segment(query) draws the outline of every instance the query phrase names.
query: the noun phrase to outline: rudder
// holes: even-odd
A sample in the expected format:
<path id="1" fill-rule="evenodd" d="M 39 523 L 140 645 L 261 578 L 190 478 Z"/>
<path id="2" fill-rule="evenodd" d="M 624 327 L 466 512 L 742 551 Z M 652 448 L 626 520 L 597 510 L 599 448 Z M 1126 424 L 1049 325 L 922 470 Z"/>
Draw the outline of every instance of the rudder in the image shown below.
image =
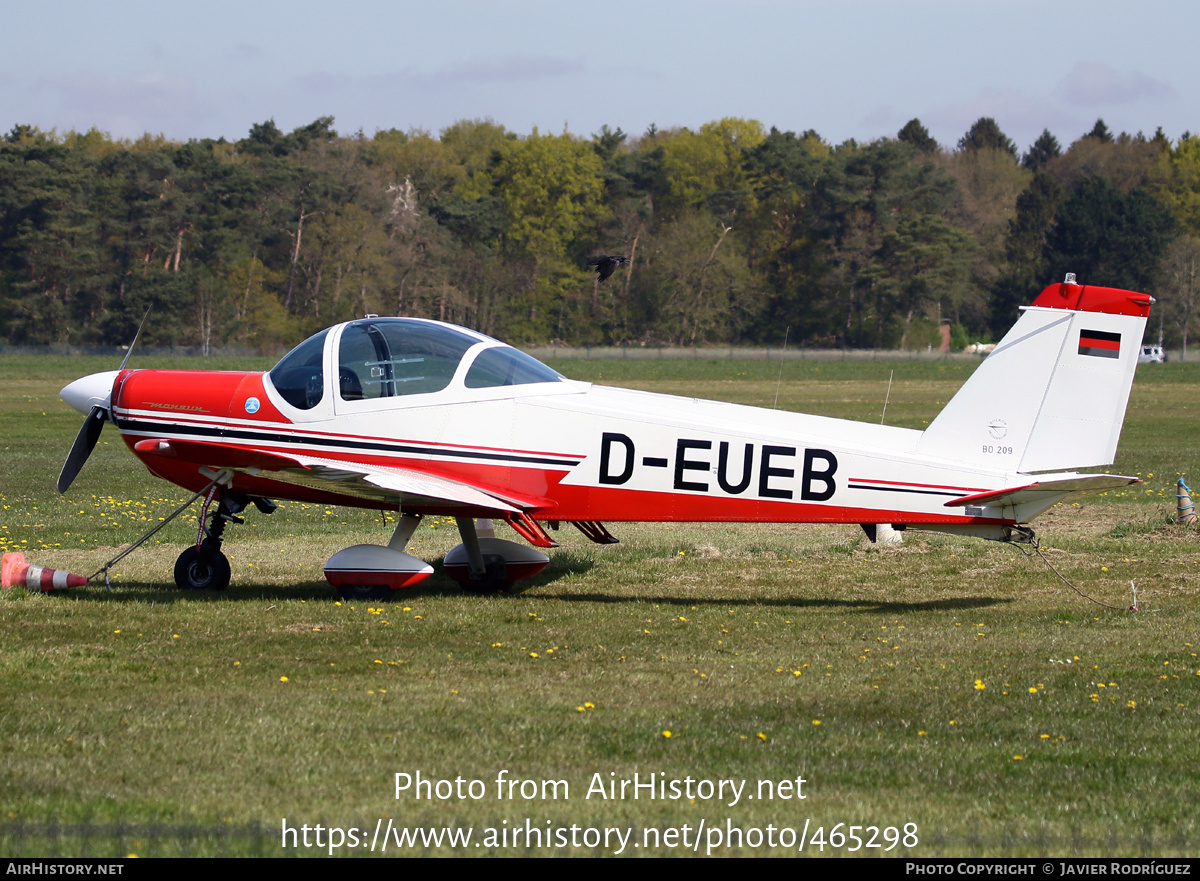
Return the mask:
<path id="1" fill-rule="evenodd" d="M 1077 285 L 1069 274 L 1067 282 L 1048 286 L 1024 312 L 1014 326 L 924 432 L 918 446 L 920 454 L 1023 473 L 1105 465 L 1113 461 L 1135 370 L 1145 324 L 1153 298 L 1145 294 L 1113 288 Z"/>

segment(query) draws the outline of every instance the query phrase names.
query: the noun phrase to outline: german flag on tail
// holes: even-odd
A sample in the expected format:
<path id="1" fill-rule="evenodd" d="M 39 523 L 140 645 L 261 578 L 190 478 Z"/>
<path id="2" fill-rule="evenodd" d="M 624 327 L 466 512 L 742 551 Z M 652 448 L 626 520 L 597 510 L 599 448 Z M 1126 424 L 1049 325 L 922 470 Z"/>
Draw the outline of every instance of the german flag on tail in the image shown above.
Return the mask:
<path id="1" fill-rule="evenodd" d="M 1089 330 L 1081 330 L 1079 339 L 1078 354 L 1115 359 L 1119 357 L 1121 337 L 1120 333 Z"/>

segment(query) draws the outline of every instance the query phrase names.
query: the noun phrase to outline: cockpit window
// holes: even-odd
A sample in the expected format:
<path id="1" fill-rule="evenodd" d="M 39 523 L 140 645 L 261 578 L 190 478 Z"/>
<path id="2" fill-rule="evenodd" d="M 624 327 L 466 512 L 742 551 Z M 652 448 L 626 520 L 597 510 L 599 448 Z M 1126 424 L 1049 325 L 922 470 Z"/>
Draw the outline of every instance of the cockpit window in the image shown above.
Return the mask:
<path id="1" fill-rule="evenodd" d="M 402 319 L 369 319 L 348 324 L 342 333 L 339 350 L 339 394 L 344 401 L 363 400 L 436 392 L 444 389 L 453 377 L 465 352 L 478 342 L 477 338 L 441 325 Z"/>
<path id="2" fill-rule="evenodd" d="M 527 354 L 511 347 L 495 347 L 482 351 L 471 366 L 465 378 L 466 388 L 484 388 L 561 381 L 562 377 L 556 372 Z"/>
<path id="3" fill-rule="evenodd" d="M 272 383 L 282 398 L 294 407 L 304 410 L 310 410 L 322 401 L 324 388 L 323 357 L 324 344 L 328 328 L 303 342 L 282 358 L 269 374 Z"/>

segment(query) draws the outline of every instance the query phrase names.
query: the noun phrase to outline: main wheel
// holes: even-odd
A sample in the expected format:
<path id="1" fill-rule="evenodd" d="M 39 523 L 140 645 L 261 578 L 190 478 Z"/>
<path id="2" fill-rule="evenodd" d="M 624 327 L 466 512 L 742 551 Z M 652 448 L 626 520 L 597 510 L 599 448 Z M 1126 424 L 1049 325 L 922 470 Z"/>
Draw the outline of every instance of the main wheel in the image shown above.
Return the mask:
<path id="1" fill-rule="evenodd" d="M 177 587 L 183 590 L 223 590 L 227 588 L 231 579 L 230 563 L 221 551 L 207 548 L 189 547 L 178 557 L 174 570 L 174 576 Z"/>

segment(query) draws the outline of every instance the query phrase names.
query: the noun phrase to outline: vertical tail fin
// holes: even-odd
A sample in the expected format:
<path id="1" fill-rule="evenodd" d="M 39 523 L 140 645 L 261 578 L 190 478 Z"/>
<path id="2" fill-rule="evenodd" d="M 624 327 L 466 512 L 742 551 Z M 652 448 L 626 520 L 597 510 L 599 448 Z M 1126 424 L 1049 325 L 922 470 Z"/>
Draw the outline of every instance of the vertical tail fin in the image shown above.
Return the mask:
<path id="1" fill-rule="evenodd" d="M 922 454 L 1017 472 L 1057 470 L 1110 464 L 1114 458 L 1152 297 L 1145 294 L 1111 288 L 1075 285 L 1070 275 L 1067 282 L 1047 287 L 925 431 L 917 447 Z"/>

